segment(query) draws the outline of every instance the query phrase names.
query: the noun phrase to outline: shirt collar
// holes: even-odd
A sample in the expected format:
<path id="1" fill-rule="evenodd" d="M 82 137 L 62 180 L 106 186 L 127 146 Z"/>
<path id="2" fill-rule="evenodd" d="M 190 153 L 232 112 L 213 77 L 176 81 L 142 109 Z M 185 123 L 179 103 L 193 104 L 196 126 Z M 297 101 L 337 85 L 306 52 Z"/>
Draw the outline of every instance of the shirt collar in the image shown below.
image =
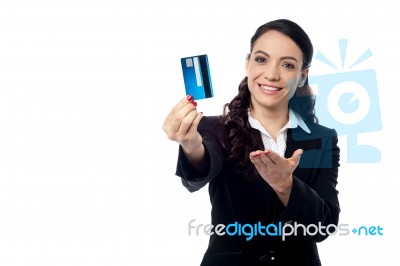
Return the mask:
<path id="1" fill-rule="evenodd" d="M 310 130 L 304 121 L 301 117 L 300 115 L 293 111 L 294 110 L 289 109 L 289 115 L 288 128 L 295 128 L 298 126 L 306 132 L 310 134 L 311 132 Z"/>
<path id="2" fill-rule="evenodd" d="M 282 131 L 289 128 L 295 128 L 299 126 L 302 129 L 306 132 L 310 134 L 311 132 L 307 125 L 305 123 L 301 116 L 297 114 L 297 113 L 290 109 L 289 110 L 289 119 L 288 123 L 280 130 Z M 249 110 L 248 115 L 248 120 L 251 127 L 256 129 L 265 134 L 269 135 L 265 129 L 258 120 L 256 120 L 251 114 Z"/>

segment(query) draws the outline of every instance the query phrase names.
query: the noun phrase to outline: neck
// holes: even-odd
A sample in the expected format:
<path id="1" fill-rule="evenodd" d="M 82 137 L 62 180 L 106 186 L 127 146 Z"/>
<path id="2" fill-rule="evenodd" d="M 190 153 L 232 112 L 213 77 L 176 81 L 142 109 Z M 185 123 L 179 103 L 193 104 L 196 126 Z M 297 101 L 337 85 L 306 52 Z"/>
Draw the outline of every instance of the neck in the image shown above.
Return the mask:
<path id="1" fill-rule="evenodd" d="M 276 141 L 279 131 L 286 125 L 289 120 L 289 112 L 287 107 L 283 108 L 278 109 L 280 110 L 274 109 L 274 110 L 267 108 L 260 109 L 262 108 L 260 108 L 251 110 L 251 115 L 261 123 L 261 124 L 275 140 Z"/>

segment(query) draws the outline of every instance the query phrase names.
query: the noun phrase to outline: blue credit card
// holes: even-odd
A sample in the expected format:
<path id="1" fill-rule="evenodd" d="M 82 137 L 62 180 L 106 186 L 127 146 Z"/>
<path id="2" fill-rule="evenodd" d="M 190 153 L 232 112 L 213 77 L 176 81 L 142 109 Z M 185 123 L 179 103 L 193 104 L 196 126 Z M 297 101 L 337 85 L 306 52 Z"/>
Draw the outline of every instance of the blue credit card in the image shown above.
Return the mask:
<path id="1" fill-rule="evenodd" d="M 209 98 L 213 97 L 213 91 L 210 73 L 207 55 L 200 55 L 196 56 L 181 58 L 181 62 L 184 80 L 186 95 L 192 95 L 195 100 Z"/>

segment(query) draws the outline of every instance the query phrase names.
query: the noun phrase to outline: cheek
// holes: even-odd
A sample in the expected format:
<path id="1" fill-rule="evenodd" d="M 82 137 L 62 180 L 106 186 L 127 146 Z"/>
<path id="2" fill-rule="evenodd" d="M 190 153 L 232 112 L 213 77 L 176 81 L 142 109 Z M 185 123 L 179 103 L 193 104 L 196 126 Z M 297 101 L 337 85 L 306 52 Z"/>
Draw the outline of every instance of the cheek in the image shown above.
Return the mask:
<path id="1" fill-rule="evenodd" d="M 262 67 L 251 64 L 249 64 L 247 69 L 247 73 L 248 77 L 252 77 L 253 79 L 258 77 L 263 74 L 263 69 Z"/>
<path id="2" fill-rule="evenodd" d="M 250 90 L 252 90 L 255 85 L 255 81 L 260 75 L 260 71 L 258 70 L 257 72 L 257 68 L 253 67 L 250 66 L 247 71 L 247 83 Z"/>
<path id="3" fill-rule="evenodd" d="M 247 83 L 248 88 L 250 92 L 253 92 L 253 85 L 252 80 L 250 76 L 248 76 Z"/>
<path id="4" fill-rule="evenodd" d="M 288 96 L 290 100 L 291 99 L 295 93 L 297 86 L 298 82 L 299 84 L 300 78 L 292 78 L 287 80 L 286 81 L 286 87 L 288 92 Z"/>

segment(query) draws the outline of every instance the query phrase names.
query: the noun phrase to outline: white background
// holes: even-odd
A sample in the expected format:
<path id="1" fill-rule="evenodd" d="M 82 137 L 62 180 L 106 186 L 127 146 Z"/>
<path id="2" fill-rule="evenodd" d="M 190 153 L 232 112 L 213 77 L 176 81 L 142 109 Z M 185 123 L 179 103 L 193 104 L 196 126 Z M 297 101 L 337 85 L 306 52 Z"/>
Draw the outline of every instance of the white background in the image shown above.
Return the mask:
<path id="1" fill-rule="evenodd" d="M 98 1 L 80 0 L 58 1 L 27 1 L 0 1 L 0 265 L 198 265 L 207 246 L 208 236 L 188 236 L 188 222 L 193 218 L 199 223 L 210 223 L 210 204 L 206 188 L 194 193 L 187 192 L 174 174 L 178 144 L 167 140 L 161 128 L 164 118 L 172 106 L 185 95 L 179 58 L 206 53 L 209 57 L 215 98 L 199 101 L 198 109 L 208 115 L 221 114 L 223 104 L 231 100 L 244 73 L 244 59 L 249 50 L 250 38 L 258 26 L 272 19 L 287 18 L 298 22 L 310 35 L 316 51 L 321 51 L 340 66 L 337 39 L 349 39 L 349 60 L 356 58 L 369 47 L 374 55 L 357 69 L 376 69 L 383 126 L 381 131 L 359 135 L 360 142 L 378 147 L 383 155 L 380 164 L 346 164 L 346 139 L 341 137 L 342 159 L 338 186 L 342 211 L 340 221 L 355 226 L 382 226 L 384 236 L 334 236 L 319 244 L 323 265 L 392 265 L 398 258 L 399 243 L 398 224 L 398 133 L 399 93 L 398 82 L 399 51 L 398 30 L 400 23 L 393 1 L 364 1 L 353 4 L 349 1 L 335 1 L 328 4 L 320 1 L 193 1 Z M 315 60 L 310 75 L 333 71 Z"/>

